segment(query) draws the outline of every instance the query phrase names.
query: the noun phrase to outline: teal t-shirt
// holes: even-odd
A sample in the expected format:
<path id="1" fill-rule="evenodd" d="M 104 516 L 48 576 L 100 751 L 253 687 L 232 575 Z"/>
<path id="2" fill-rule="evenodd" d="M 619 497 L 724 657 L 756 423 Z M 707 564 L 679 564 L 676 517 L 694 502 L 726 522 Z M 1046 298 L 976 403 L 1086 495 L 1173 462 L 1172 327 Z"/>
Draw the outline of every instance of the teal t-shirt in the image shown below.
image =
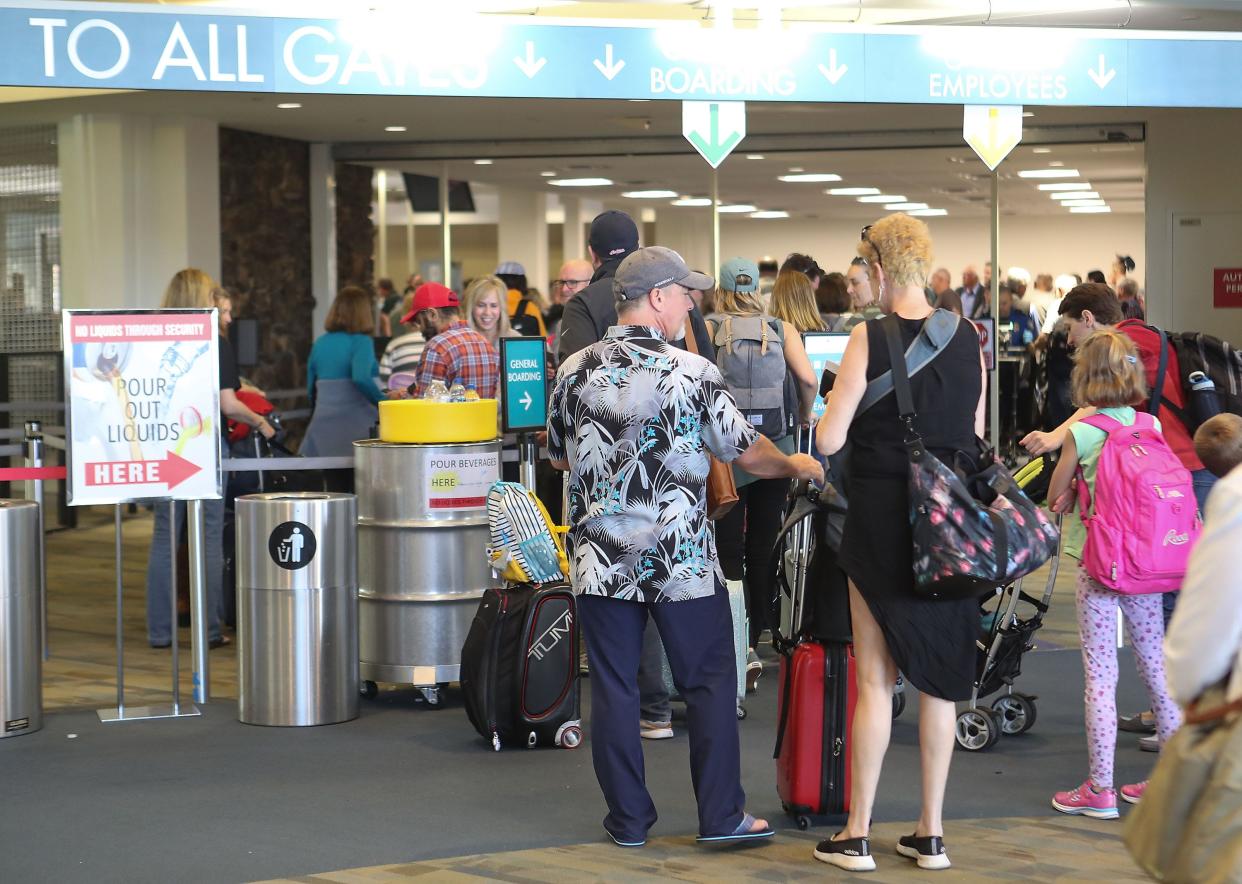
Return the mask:
<path id="1" fill-rule="evenodd" d="M 1070 430 L 1076 446 L 1078 459 L 1093 500 L 1098 462 L 1103 445 L 1109 436 L 1106 432 L 1080 421 L 1071 425 Z M 1063 521 L 1064 553 L 1081 561 L 1086 532 L 1079 514 L 1075 513 Z M 1136 411 L 1132 406 L 1101 408 L 1098 413 L 1113 418 L 1125 426 L 1132 426 L 1136 419 Z M 1156 419 L 1155 426 L 1160 430 L 1160 423 Z"/>

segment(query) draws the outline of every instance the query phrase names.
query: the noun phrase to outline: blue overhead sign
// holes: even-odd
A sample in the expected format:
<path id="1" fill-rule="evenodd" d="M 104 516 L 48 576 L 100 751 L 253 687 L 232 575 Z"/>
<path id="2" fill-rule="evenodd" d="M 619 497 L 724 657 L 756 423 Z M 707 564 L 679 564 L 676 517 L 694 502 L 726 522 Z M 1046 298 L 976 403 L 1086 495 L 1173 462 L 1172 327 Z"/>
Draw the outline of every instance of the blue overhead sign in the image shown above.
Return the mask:
<path id="1" fill-rule="evenodd" d="M 223 14 L 201 7 L 126 12 L 101 4 L 50 4 L 31 8 L 0 5 L 0 85 L 248 92 L 762 101 L 1060 105 L 1242 107 L 1242 37 L 1228 33 L 1205 36 L 1029 28 L 975 27 L 829 31 L 800 28 L 779 31 L 704 28 L 693 22 L 644 28 L 564 25 L 514 25 L 497 18 L 429 18 L 421 4 L 387 16 L 381 11 L 338 20 Z"/>
<path id="2" fill-rule="evenodd" d="M 546 341 L 543 337 L 500 338 L 501 376 L 501 398 L 503 413 L 502 425 L 505 432 L 530 432 L 544 429 L 547 419 Z"/>

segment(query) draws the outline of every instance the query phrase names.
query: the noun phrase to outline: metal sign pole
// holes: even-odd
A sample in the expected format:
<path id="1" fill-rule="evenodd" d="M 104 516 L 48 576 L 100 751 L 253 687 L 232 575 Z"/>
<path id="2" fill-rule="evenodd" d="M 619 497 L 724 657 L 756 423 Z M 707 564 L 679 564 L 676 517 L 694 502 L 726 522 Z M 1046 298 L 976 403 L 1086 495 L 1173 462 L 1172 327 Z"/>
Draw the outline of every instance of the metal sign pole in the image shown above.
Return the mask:
<path id="1" fill-rule="evenodd" d="M 711 176 L 711 206 L 712 248 L 712 265 L 713 275 L 717 272 L 721 262 L 719 201 L 719 192 L 718 169 L 713 166 Z"/>
<path id="2" fill-rule="evenodd" d="M 187 503 L 187 509 L 191 614 L 191 636 L 193 700 L 197 703 L 208 701 L 210 692 L 209 651 L 207 620 L 205 535 L 203 521 L 203 500 L 194 500 Z"/>
<path id="3" fill-rule="evenodd" d="M 999 324 L 999 285 L 1000 277 L 999 254 L 999 232 L 1000 218 L 999 195 L 999 173 L 994 170 L 992 175 L 991 202 L 991 249 L 992 273 L 990 299 L 991 303 L 992 329 L 989 345 L 991 349 L 991 367 L 988 373 L 989 382 L 990 442 L 993 450 L 999 452 L 1001 448 L 999 436 L 999 390 L 998 355 L 997 344 Z"/>
<path id="4" fill-rule="evenodd" d="M 172 677 L 172 712 L 174 716 L 180 715 L 179 654 L 179 638 L 176 619 L 177 615 L 177 562 L 179 534 L 176 517 L 177 501 L 169 499 L 168 503 L 169 517 L 169 546 L 171 578 L 169 585 L 169 595 L 171 630 L 172 639 L 170 644 Z"/>
<path id="5" fill-rule="evenodd" d="M 116 710 L 119 717 L 124 716 L 123 615 L 123 603 L 122 530 L 122 515 L 121 504 L 115 504 L 115 557 L 116 579 L 116 632 L 117 654 L 117 703 Z"/>
<path id="6" fill-rule="evenodd" d="M 41 636 L 44 660 L 49 659 L 45 536 L 44 495 L 44 479 L 33 479 L 27 481 L 26 496 L 38 505 L 38 519 L 39 593 Z M 44 459 L 44 443 L 40 421 L 27 421 L 24 426 L 25 465 L 29 468 L 42 468 Z"/>

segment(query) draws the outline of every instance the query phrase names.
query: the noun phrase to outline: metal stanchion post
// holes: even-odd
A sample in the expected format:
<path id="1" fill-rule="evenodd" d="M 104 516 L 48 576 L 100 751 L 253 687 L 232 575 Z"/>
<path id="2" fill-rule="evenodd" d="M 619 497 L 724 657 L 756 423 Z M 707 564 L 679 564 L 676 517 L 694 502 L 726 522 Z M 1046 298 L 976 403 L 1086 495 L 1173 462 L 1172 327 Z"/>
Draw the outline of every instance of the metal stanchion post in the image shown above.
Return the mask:
<path id="1" fill-rule="evenodd" d="M 44 660 L 49 659 L 46 577 L 46 560 L 45 539 L 46 521 L 44 511 L 44 479 L 39 479 L 27 480 L 26 497 L 38 504 L 38 552 L 40 564 L 40 577 L 39 596 L 41 636 Z M 25 465 L 29 468 L 42 468 L 44 459 L 44 442 L 40 421 L 27 421 L 24 426 Z"/>
<path id="2" fill-rule="evenodd" d="M 519 456 L 519 481 L 532 492 L 536 490 L 535 469 L 535 463 L 537 454 L 534 434 L 524 433 L 518 436 Z"/>
<path id="3" fill-rule="evenodd" d="M 203 518 L 203 500 L 194 500 L 187 503 L 191 619 L 191 632 L 193 701 L 197 703 L 205 702 L 210 698 L 209 649 L 207 623 L 206 577 Z"/>

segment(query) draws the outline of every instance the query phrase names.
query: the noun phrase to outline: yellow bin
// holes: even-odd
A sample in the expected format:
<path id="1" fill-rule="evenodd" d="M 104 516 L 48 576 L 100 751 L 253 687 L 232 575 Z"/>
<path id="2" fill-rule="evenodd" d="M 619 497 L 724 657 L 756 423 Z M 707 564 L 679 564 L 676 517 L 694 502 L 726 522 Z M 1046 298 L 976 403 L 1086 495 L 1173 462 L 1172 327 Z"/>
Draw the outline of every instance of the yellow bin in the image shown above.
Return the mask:
<path id="1" fill-rule="evenodd" d="M 439 444 L 490 441 L 498 436 L 498 402 L 492 398 L 469 402 L 446 403 L 418 399 L 384 400 L 379 403 L 379 436 L 381 441 L 392 443 Z"/>

